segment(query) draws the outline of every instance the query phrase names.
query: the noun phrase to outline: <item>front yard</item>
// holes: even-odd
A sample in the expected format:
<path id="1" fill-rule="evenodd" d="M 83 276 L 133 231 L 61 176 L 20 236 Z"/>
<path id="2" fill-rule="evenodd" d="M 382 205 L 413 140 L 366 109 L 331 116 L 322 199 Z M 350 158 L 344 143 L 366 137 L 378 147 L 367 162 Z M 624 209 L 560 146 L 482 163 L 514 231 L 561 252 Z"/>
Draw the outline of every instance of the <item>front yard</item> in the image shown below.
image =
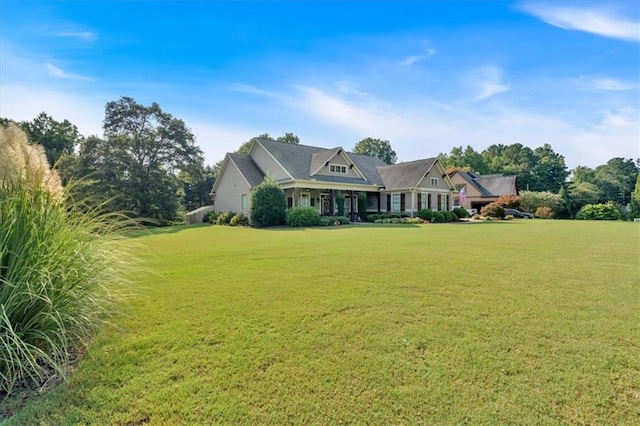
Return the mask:
<path id="1" fill-rule="evenodd" d="M 257 229 L 216 226 L 180 227 L 158 230 L 156 234 L 135 238 L 143 247 L 145 270 L 138 274 L 127 313 L 96 338 L 70 380 L 42 398 L 33 400 L 7 424 L 208 424 L 233 423 L 256 424 L 312 423 L 321 424 L 505 424 L 631 424 L 640 421 L 640 254 L 638 224 L 618 222 L 560 221 L 537 220 L 446 225 L 361 225 L 306 229 Z"/>

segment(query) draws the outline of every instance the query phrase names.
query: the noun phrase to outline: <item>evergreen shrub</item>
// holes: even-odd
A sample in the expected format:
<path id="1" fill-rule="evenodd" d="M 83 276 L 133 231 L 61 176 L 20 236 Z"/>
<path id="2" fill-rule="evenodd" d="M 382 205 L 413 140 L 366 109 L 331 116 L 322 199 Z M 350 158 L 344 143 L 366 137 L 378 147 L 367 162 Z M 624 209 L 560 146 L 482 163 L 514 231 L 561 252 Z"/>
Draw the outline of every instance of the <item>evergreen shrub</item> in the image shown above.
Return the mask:
<path id="1" fill-rule="evenodd" d="M 318 210 L 312 207 L 294 207 L 289 209 L 286 213 L 285 221 L 288 226 L 293 227 L 307 227 L 316 226 L 319 224 L 320 216 Z"/>

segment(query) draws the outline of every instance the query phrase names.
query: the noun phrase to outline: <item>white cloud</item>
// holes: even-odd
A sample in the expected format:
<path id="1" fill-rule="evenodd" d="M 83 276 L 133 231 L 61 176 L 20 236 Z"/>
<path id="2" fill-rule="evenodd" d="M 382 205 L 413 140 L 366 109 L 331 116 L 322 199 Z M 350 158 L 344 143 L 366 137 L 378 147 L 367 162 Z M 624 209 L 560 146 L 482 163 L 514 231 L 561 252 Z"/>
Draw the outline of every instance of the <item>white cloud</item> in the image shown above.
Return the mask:
<path id="1" fill-rule="evenodd" d="M 54 34 L 60 37 L 64 37 L 71 38 L 91 43 L 95 42 L 98 38 L 96 33 L 89 31 L 68 31 L 60 31 Z"/>
<path id="2" fill-rule="evenodd" d="M 503 73 L 501 69 L 493 65 L 486 65 L 466 73 L 463 77 L 467 84 L 469 84 L 475 92 L 474 96 L 474 100 L 481 100 L 489 98 L 501 93 L 508 91 L 511 88 L 501 82 Z"/>
<path id="3" fill-rule="evenodd" d="M 63 79 L 82 80 L 88 81 L 92 78 L 76 74 L 68 73 L 59 68 L 54 65 L 49 63 L 45 63 L 44 66 L 48 74 L 54 77 Z"/>
<path id="4" fill-rule="evenodd" d="M 611 78 L 603 77 L 592 77 L 582 76 L 573 81 L 580 89 L 587 90 L 621 91 L 637 90 L 639 87 L 638 83 L 626 82 Z"/>
<path id="5" fill-rule="evenodd" d="M 430 58 L 436 53 L 436 50 L 432 48 L 426 48 L 423 53 L 419 54 L 410 55 L 397 64 L 402 67 L 407 67 Z"/>
<path id="6" fill-rule="evenodd" d="M 582 31 L 602 36 L 635 42 L 640 42 L 640 22 L 630 20 L 624 17 L 617 16 L 613 11 L 601 9 L 592 9 L 573 7 L 565 7 L 539 2 L 528 2 L 519 6 L 522 10 L 537 17 L 547 23 L 554 26 L 568 30 L 575 30 Z"/>

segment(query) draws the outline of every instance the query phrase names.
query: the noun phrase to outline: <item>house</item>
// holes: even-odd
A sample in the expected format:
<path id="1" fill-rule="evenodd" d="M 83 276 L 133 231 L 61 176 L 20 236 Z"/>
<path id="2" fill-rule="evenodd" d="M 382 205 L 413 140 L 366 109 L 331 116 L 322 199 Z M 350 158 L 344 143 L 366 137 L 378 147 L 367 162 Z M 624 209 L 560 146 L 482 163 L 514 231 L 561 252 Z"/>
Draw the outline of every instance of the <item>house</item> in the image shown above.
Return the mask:
<path id="1" fill-rule="evenodd" d="M 337 197 L 345 197 L 345 214 L 356 221 L 358 209 L 358 194 L 365 193 L 367 197 L 366 212 L 392 212 L 405 213 L 412 216 L 420 209 L 429 208 L 437 211 L 450 209 L 454 185 L 437 158 L 419 160 L 392 165 L 388 165 L 376 157 L 348 152 L 341 147 L 330 149 L 259 139 L 253 143 L 247 155 L 232 153 L 226 155 L 211 193 L 215 210 L 249 213 L 251 189 L 260 184 L 266 175 L 273 177 L 285 192 L 288 207 L 307 206 L 316 208 L 321 215 L 331 216 L 337 213 Z"/>
<path id="2" fill-rule="evenodd" d="M 449 175 L 456 189 L 453 199 L 453 207 L 462 207 L 466 209 L 477 209 L 478 211 L 484 206 L 496 200 L 500 195 L 518 195 L 516 184 L 516 176 L 506 176 L 499 174 L 486 175 L 482 176 L 475 173 L 457 170 Z M 459 192 L 463 192 L 466 196 L 460 197 Z M 462 203 L 460 198 L 465 199 Z"/>

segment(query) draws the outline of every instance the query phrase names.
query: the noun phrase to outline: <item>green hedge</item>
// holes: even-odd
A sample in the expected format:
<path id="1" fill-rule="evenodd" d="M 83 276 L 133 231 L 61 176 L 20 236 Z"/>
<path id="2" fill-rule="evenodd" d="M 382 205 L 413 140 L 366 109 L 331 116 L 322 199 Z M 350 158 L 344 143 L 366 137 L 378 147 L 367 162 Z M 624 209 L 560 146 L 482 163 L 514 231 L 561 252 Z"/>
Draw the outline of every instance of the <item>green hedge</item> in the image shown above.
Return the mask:
<path id="1" fill-rule="evenodd" d="M 583 220 L 620 220 L 620 214 L 618 210 L 615 205 L 611 203 L 605 204 L 588 204 L 582 207 L 576 215 L 576 219 Z"/>
<path id="2" fill-rule="evenodd" d="M 320 218 L 319 212 L 315 208 L 311 207 L 294 207 L 289 209 L 286 213 L 285 223 L 291 227 L 303 227 L 318 226 Z"/>

